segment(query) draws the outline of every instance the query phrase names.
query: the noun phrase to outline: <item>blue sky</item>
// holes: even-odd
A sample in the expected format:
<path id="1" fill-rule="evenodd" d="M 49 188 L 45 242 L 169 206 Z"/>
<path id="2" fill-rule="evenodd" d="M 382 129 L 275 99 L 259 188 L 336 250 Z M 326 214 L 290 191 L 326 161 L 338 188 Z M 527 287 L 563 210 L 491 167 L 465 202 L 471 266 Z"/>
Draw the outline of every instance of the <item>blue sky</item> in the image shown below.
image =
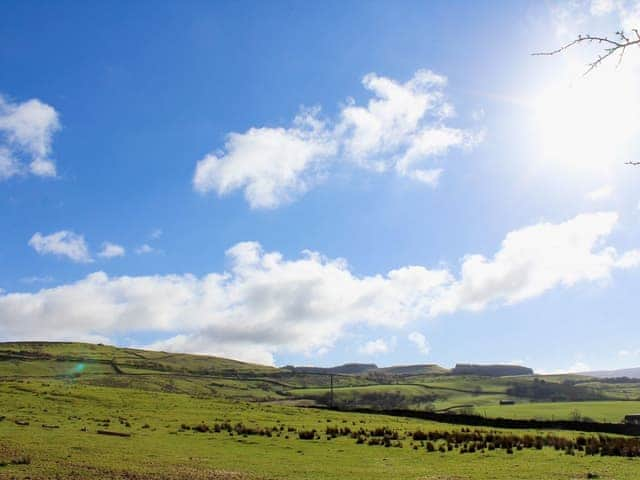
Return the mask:
<path id="1" fill-rule="evenodd" d="M 583 77 L 584 65 L 598 50 L 580 48 L 555 57 L 532 57 L 529 53 L 553 48 L 583 32 L 610 34 L 640 23 L 640 3 L 599 1 L 565 3 L 523 2 L 173 2 L 2 2 L 0 23 L 0 340 L 41 339 L 87 340 L 227 356 L 261 362 L 329 365 L 346 361 L 371 361 L 383 365 L 406 363 L 519 362 L 543 371 L 628 367 L 640 364 L 637 285 L 640 277 L 638 171 L 623 162 L 640 158 L 639 103 L 640 53 L 630 52 L 618 69 L 614 61 Z"/>

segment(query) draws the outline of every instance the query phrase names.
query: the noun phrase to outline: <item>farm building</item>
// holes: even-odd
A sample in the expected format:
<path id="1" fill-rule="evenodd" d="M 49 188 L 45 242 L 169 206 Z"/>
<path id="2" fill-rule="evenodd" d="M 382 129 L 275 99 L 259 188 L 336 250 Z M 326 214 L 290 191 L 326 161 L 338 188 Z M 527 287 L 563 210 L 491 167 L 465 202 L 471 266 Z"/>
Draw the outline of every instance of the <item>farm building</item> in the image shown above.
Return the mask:
<path id="1" fill-rule="evenodd" d="M 498 403 L 501 405 L 513 405 L 515 404 L 515 400 L 503 399 Z"/>
<path id="2" fill-rule="evenodd" d="M 627 424 L 640 425 L 640 414 L 633 414 L 631 415 L 626 415 L 625 418 L 625 423 Z"/>

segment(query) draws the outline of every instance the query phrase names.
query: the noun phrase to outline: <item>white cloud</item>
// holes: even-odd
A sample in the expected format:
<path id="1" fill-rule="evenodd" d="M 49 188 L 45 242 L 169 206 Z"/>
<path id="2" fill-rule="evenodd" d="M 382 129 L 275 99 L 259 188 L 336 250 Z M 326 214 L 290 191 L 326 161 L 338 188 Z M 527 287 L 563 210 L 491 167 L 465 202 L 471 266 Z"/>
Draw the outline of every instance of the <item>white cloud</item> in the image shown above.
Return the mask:
<path id="1" fill-rule="evenodd" d="M 423 334 L 414 331 L 410 333 L 407 337 L 409 341 L 415 345 L 421 354 L 426 355 L 430 354 L 430 346 L 426 338 Z"/>
<path id="2" fill-rule="evenodd" d="M 607 199 L 611 197 L 613 193 L 613 188 L 611 184 L 606 184 L 592 191 L 588 192 L 586 196 L 588 200 L 596 201 L 603 200 Z"/>
<path id="3" fill-rule="evenodd" d="M 569 367 L 550 370 L 544 369 L 535 369 L 535 373 L 542 375 L 557 375 L 566 374 L 587 373 L 593 370 L 590 365 L 583 360 L 583 355 L 577 355 L 575 360 Z"/>
<path id="4" fill-rule="evenodd" d="M 163 234 L 163 230 L 159 228 L 157 228 L 151 231 L 150 237 L 151 239 L 156 240 L 160 238 Z"/>
<path id="5" fill-rule="evenodd" d="M 316 179 L 322 167 L 322 163 L 335 152 L 335 144 L 328 134 L 323 123 L 319 120 L 315 111 L 307 111 L 296 117 L 292 128 L 252 128 L 244 133 L 229 133 L 225 148 L 226 152 L 221 154 L 210 154 L 198 162 L 193 181 L 196 190 L 203 193 L 214 190 L 221 196 L 237 189 L 243 189 L 245 197 L 252 208 L 274 208 L 293 199 L 297 195 L 306 191 Z"/>
<path id="6" fill-rule="evenodd" d="M 419 130 L 420 123 L 427 113 L 433 112 L 437 116 L 445 116 L 444 112 L 451 112 L 451 107 L 442 100 L 442 89 L 446 84 L 446 78 L 426 70 L 419 70 L 411 80 L 404 84 L 400 84 L 389 78 L 379 76 L 373 73 L 366 75 L 363 80 L 364 87 L 375 95 L 368 103 L 367 108 L 349 104 L 342 111 L 341 128 L 353 130 L 345 141 L 347 151 L 354 157 L 363 159 L 368 162 L 369 157 L 386 152 L 393 152 L 406 143 L 415 132 Z"/>
<path id="7" fill-rule="evenodd" d="M 377 338 L 379 339 L 369 341 L 364 344 L 358 348 L 359 353 L 369 356 L 372 356 L 389 353 L 393 348 L 394 341 L 392 340 L 391 344 L 387 342 L 381 338 Z"/>
<path id="8" fill-rule="evenodd" d="M 60 128 L 58 114 L 54 108 L 36 99 L 32 99 L 21 103 L 12 103 L 0 95 L 0 180 L 16 175 L 30 173 L 37 176 L 51 177 L 56 175 L 56 167 L 54 162 L 50 157 L 53 134 Z"/>
<path id="9" fill-rule="evenodd" d="M 446 154 L 453 147 L 472 147 L 481 140 L 481 134 L 445 126 L 443 122 L 454 114 L 453 106 L 446 101 L 443 90 L 447 82 L 446 78 L 427 70 L 419 70 L 407 83 L 401 84 L 391 79 L 371 74 L 364 77 L 363 86 L 374 94 L 366 107 L 347 105 L 341 112 L 341 121 L 337 129 L 343 136 L 345 154 L 362 165 L 380 171 L 392 168 L 400 174 L 423 181 L 427 172 L 431 173 L 428 184 L 434 184 L 433 178 L 439 170 L 419 168 L 428 159 Z"/>
<path id="10" fill-rule="evenodd" d="M 457 129 L 445 127 L 439 127 L 425 129 L 416 134 L 412 140 L 410 145 L 399 159 L 395 165 L 396 170 L 401 174 L 413 177 L 414 172 L 419 172 L 423 170 L 416 169 L 416 165 L 420 165 L 426 158 L 446 154 L 452 147 L 459 147 L 470 148 L 479 143 L 482 139 L 482 134 L 476 134 Z M 432 169 L 428 171 L 441 171 L 441 169 Z"/>
<path id="11" fill-rule="evenodd" d="M 101 271 L 75 283 L 35 292 L 0 295 L 0 321 L 2 334 L 8 338 L 85 338 L 92 335 L 109 337 L 115 334 L 133 335 L 137 332 L 154 332 L 165 340 L 154 343 L 153 347 L 230 356 L 235 358 L 273 362 L 273 354 L 279 351 L 312 352 L 332 345 L 348 325 L 363 323 L 374 325 L 401 325 L 422 315 L 420 309 L 427 296 L 449 278 L 446 272 L 427 270 L 421 267 L 410 267 L 375 276 L 359 277 L 353 275 L 343 260 L 330 260 L 308 251 L 301 259 L 287 261 L 277 252 L 264 253 L 257 243 L 248 242 L 235 245 L 227 253 L 231 266 L 230 272 L 210 274 L 200 278 L 189 275 L 176 275 L 110 278 Z"/>
<path id="12" fill-rule="evenodd" d="M 11 177 L 19 174 L 21 170 L 21 166 L 18 160 L 14 158 L 12 152 L 7 148 L 0 145 L 0 181 Z"/>
<path id="13" fill-rule="evenodd" d="M 151 253 L 156 252 L 156 249 L 150 245 L 145 243 L 146 244 L 143 244 L 137 248 L 136 247 L 135 253 L 139 255 L 147 254 Z"/>
<path id="14" fill-rule="evenodd" d="M 289 128 L 252 128 L 243 133 L 232 133 L 228 135 L 224 151 L 209 154 L 197 163 L 193 181 L 194 188 L 202 194 L 213 190 L 221 196 L 240 189 L 252 208 L 274 208 L 291 201 L 311 187 L 339 160 L 380 172 L 392 171 L 435 187 L 443 169 L 427 163 L 434 158 L 445 155 L 453 148 L 471 149 L 482 140 L 482 133 L 450 127 L 444 123 L 454 115 L 454 109 L 444 96 L 446 78 L 427 70 L 420 70 L 407 82 L 402 84 L 392 79 L 371 73 L 364 77 L 362 85 L 374 95 L 366 106 L 357 106 L 352 99 L 341 110 L 338 120 L 332 123 L 319 120 L 319 109 L 302 111 Z"/>
<path id="15" fill-rule="evenodd" d="M 111 258 L 120 257 L 124 256 L 126 252 L 125 248 L 120 245 L 109 242 L 104 242 L 102 245 L 102 250 L 98 254 L 99 257 L 106 258 Z"/>
<path id="16" fill-rule="evenodd" d="M 187 275 L 125 276 L 111 278 L 101 271 L 78 281 L 33 293 L 0 293 L 0 336 L 6 339 L 80 339 L 154 333 L 159 340 L 150 347 L 171 350 L 220 355 L 272 364 L 277 352 L 297 352 L 311 355 L 328 349 L 352 327 L 359 325 L 394 328 L 461 310 L 478 310 L 490 304 L 510 304 L 540 295 L 552 288 L 608 279 L 615 269 L 640 266 L 640 252 L 633 250 L 619 254 L 604 242 L 618 220 L 615 213 L 582 214 L 560 224 L 542 223 L 509 233 L 492 259 L 473 254 L 464 258 L 459 278 L 446 269 L 431 269 L 421 266 L 407 266 L 376 275 L 355 275 L 344 259 L 328 259 L 317 253 L 306 251 L 299 259 L 286 260 L 279 252 L 266 252 L 255 242 L 238 243 L 227 251 L 229 271 L 198 277 Z M 48 250 L 78 258 L 88 258 L 88 252 L 69 254 L 68 246 Z M 34 244 L 68 244 L 69 234 L 57 233 L 67 241 L 45 241 L 40 235 Z M 428 345 L 414 331 L 410 339 L 425 351 Z M 374 343 L 371 348 L 383 348 L 381 342 Z"/>
<path id="17" fill-rule="evenodd" d="M 411 171 L 406 173 L 407 176 L 413 179 L 431 186 L 437 186 L 441 175 L 443 171 L 442 169 L 415 169 Z"/>
<path id="18" fill-rule="evenodd" d="M 580 282 L 607 280 L 614 269 L 637 267 L 640 263 L 640 251 L 632 250 L 619 255 L 613 247 L 601 247 L 602 241 L 610 234 L 618 220 L 618 214 L 610 212 L 581 214 L 561 224 L 542 223 L 511 232 L 503 240 L 501 249 L 490 259 L 478 254 L 465 256 L 462 263 L 460 279 L 452 285 L 434 308 L 438 312 L 455 311 L 459 309 L 478 310 L 493 302 L 511 304 L 540 295 L 550 289 L 560 286 L 570 287 Z"/>
<path id="19" fill-rule="evenodd" d="M 89 251 L 83 236 L 70 231 L 63 230 L 49 235 L 43 235 L 39 232 L 33 235 L 28 243 L 38 254 L 52 254 L 58 256 L 63 256 L 68 258 L 75 262 L 82 263 L 88 263 L 92 261 Z"/>

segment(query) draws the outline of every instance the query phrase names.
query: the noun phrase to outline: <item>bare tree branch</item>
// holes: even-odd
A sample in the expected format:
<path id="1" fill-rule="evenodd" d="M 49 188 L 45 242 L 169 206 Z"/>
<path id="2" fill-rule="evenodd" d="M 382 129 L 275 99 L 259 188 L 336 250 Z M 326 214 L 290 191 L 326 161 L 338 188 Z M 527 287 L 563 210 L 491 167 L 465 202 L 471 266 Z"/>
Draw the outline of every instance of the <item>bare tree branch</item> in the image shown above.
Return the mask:
<path id="1" fill-rule="evenodd" d="M 596 59 L 592 62 L 587 64 L 587 69 L 583 75 L 587 75 L 607 59 L 617 53 L 619 53 L 617 68 L 621 63 L 627 48 L 637 45 L 640 48 L 640 29 L 634 28 L 631 37 L 622 30 L 616 32 L 616 36 L 613 40 L 607 37 L 603 37 L 590 35 L 580 35 L 574 40 L 552 51 L 532 53 L 533 56 L 550 56 L 559 54 L 579 44 L 585 43 L 601 45 L 603 50 L 598 55 Z M 624 163 L 627 165 L 640 166 L 640 161 L 631 161 Z"/>
<path id="2" fill-rule="evenodd" d="M 616 32 L 616 39 L 614 40 L 604 37 L 589 35 L 580 35 L 574 40 L 553 51 L 532 53 L 535 56 L 549 56 L 561 53 L 576 45 L 584 43 L 602 45 L 603 51 L 598 56 L 596 60 L 588 64 L 584 75 L 588 74 L 608 58 L 614 54 L 619 53 L 618 66 L 621 63 L 627 48 L 636 45 L 640 48 L 640 31 L 636 29 L 631 30 L 635 36 L 630 38 L 623 30 Z"/>

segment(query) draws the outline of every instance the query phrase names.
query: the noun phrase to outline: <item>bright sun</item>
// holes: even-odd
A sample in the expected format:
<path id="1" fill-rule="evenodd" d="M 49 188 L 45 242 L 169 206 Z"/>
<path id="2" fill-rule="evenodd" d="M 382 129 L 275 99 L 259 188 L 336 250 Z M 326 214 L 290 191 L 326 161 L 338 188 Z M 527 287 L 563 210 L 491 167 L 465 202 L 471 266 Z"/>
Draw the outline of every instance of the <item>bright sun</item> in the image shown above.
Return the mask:
<path id="1" fill-rule="evenodd" d="M 575 78 L 573 83 L 558 81 L 538 95 L 532 102 L 534 129 L 533 145 L 541 160 L 553 163 L 564 168 L 598 170 L 631 160 L 634 143 L 638 144 L 640 133 L 640 113 L 636 107 L 640 102 L 640 85 L 636 71 L 611 69 L 596 71 L 584 77 Z"/>

